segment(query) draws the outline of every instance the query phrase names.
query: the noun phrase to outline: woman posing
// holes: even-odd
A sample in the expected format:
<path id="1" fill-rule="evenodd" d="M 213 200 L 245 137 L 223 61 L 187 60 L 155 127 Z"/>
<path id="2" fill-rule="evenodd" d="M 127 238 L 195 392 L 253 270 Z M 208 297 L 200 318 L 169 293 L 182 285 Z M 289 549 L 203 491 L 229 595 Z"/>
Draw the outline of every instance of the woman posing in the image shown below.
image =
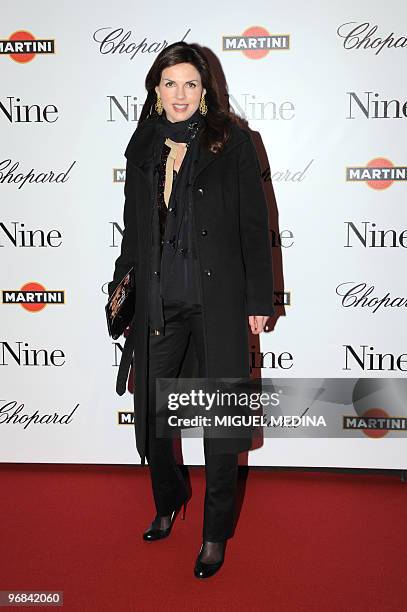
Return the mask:
<path id="1" fill-rule="evenodd" d="M 134 362 L 134 397 L 136 444 L 142 463 L 148 461 L 157 515 L 142 536 L 148 542 L 168 537 L 175 519 L 188 497 L 188 488 L 174 457 L 172 439 L 156 436 L 155 379 L 159 377 L 249 378 L 248 330 L 255 334 L 262 332 L 266 321 L 274 312 L 272 267 L 267 209 L 257 156 L 249 133 L 237 125 L 230 112 L 221 107 L 217 86 L 210 74 L 207 60 L 198 45 L 177 42 L 163 49 L 154 62 L 146 77 L 147 96 L 137 127 L 126 149 L 126 171 L 123 236 L 120 254 L 116 261 L 113 279 L 108 286 L 109 296 L 131 266 L 135 267 L 136 300 L 134 316 L 122 355 L 116 391 L 124 394 L 130 361 Z M 233 535 L 236 499 L 238 453 L 250 449 L 251 438 L 217 438 L 205 436 L 204 441 L 206 483 L 202 543 L 195 565 L 195 577 L 205 578 L 214 574 L 223 564 L 226 540 Z"/>

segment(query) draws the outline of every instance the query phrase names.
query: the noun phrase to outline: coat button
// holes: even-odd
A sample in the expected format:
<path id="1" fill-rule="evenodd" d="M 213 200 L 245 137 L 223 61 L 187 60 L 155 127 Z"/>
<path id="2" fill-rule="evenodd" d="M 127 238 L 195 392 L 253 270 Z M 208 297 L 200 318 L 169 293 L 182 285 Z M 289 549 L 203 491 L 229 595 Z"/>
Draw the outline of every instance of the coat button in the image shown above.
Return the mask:
<path id="1" fill-rule="evenodd" d="M 206 229 L 202 229 L 201 231 L 201 235 L 204 236 L 205 236 L 209 233 L 208 232 Z"/>
<path id="2" fill-rule="evenodd" d="M 205 269 L 204 272 L 207 276 L 211 276 L 212 271 L 210 270 L 212 269 Z"/>
<path id="3" fill-rule="evenodd" d="M 202 197 L 203 197 L 204 192 L 202 188 L 198 188 L 200 189 L 197 189 L 197 193 Z"/>

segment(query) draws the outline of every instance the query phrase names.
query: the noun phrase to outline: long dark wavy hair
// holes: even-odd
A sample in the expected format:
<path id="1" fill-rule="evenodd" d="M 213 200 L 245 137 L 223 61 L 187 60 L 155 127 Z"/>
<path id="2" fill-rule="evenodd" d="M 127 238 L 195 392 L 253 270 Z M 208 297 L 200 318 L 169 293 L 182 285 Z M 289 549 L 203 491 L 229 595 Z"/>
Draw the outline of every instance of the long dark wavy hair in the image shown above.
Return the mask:
<path id="1" fill-rule="evenodd" d="M 190 63 L 197 69 L 201 77 L 202 85 L 206 90 L 205 98 L 208 109 L 205 119 L 205 125 L 202 136 L 202 145 L 215 153 L 221 152 L 230 135 L 230 127 L 233 120 L 229 107 L 221 104 L 218 86 L 210 71 L 209 64 L 199 45 L 195 44 L 189 44 L 183 41 L 178 41 L 164 48 L 156 58 L 147 75 L 145 81 L 147 96 L 139 118 L 139 124 L 150 116 L 158 114 L 155 109 L 156 97 L 155 87 L 160 84 L 162 71 L 166 68 L 181 63 Z"/>

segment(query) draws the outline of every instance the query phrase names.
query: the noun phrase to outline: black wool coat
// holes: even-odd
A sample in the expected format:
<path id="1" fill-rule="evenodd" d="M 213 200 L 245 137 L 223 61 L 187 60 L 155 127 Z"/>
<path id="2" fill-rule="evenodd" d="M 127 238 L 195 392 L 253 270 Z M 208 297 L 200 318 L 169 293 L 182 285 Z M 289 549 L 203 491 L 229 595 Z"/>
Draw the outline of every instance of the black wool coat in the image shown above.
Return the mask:
<path id="1" fill-rule="evenodd" d="M 192 186 L 196 240 L 198 251 L 206 346 L 207 378 L 250 378 L 248 315 L 274 315 L 272 259 L 270 245 L 268 212 L 257 155 L 249 132 L 233 122 L 230 137 L 222 152 L 214 153 L 201 146 Z M 146 425 L 148 410 L 148 391 L 147 368 L 149 331 L 148 324 L 148 297 L 151 243 L 153 140 L 156 116 L 150 116 L 136 128 L 125 151 L 126 165 L 124 216 L 124 228 L 120 254 L 115 263 L 113 279 L 108 286 L 109 296 L 129 269 L 135 265 L 136 300 L 131 332 L 126 341 L 121 358 L 116 389 L 121 396 L 125 391 L 129 366 L 132 356 L 134 361 L 134 398 L 136 447 L 144 464 L 146 448 Z M 252 442 L 247 438 L 223 439 L 212 438 L 209 442 L 210 453 L 241 452 L 250 448 Z M 191 339 L 179 377 L 197 376 L 195 348 Z"/>

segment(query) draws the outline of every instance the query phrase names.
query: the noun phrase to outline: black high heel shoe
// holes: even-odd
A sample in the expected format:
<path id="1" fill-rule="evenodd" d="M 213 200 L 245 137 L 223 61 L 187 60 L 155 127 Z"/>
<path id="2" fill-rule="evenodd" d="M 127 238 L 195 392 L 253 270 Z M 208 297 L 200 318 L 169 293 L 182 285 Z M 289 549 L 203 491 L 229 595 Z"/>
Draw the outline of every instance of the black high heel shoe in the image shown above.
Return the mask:
<path id="1" fill-rule="evenodd" d="M 202 579 L 210 577 L 216 573 L 223 565 L 225 553 L 226 541 L 216 543 L 206 542 L 205 541 L 202 545 L 196 561 L 194 569 L 194 573 L 195 577 Z M 204 553 L 205 544 L 222 544 L 221 558 L 217 561 L 211 563 L 201 561 L 202 555 L 203 551 Z"/>
<path id="2" fill-rule="evenodd" d="M 182 509 L 181 519 L 185 520 L 186 509 L 188 501 L 189 500 L 185 500 L 177 509 L 175 509 L 170 516 L 170 523 L 168 527 L 163 529 L 158 526 L 157 524 L 161 518 L 159 515 L 156 516 L 151 525 L 143 534 L 143 539 L 146 541 L 154 541 L 166 538 L 170 535 L 172 528 L 176 518 Z"/>

